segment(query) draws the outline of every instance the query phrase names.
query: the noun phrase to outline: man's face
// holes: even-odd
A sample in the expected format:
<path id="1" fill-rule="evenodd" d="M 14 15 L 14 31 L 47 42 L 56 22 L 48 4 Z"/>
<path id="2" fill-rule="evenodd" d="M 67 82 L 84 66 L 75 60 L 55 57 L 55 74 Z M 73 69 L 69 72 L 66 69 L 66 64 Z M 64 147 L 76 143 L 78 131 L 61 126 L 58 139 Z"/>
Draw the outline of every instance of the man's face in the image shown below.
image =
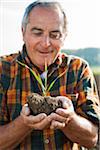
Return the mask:
<path id="1" fill-rule="evenodd" d="M 28 55 L 33 63 L 38 66 L 42 71 L 44 68 L 45 61 L 47 61 L 47 64 L 50 65 L 54 61 L 58 54 L 63 43 L 64 38 L 63 27 L 63 16 L 61 12 L 57 9 L 44 7 L 36 7 L 30 12 L 29 17 L 29 21 L 26 27 L 26 30 L 22 29 L 23 33 L 23 39 L 25 43 Z"/>

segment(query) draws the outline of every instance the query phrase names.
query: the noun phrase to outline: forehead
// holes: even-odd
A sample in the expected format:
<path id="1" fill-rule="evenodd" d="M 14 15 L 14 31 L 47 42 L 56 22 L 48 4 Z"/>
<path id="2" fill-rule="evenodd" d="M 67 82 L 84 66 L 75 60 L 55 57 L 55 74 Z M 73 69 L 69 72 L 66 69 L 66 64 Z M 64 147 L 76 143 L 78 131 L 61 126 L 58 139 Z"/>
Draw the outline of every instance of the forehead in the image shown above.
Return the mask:
<path id="1" fill-rule="evenodd" d="M 64 23 L 63 16 L 63 15 L 60 9 L 56 7 L 51 7 L 39 6 L 35 6 L 37 7 L 33 8 L 29 15 L 29 23 L 33 24 L 35 26 L 43 26 L 41 25 L 50 27 L 59 26 L 63 26 L 63 21 Z"/>

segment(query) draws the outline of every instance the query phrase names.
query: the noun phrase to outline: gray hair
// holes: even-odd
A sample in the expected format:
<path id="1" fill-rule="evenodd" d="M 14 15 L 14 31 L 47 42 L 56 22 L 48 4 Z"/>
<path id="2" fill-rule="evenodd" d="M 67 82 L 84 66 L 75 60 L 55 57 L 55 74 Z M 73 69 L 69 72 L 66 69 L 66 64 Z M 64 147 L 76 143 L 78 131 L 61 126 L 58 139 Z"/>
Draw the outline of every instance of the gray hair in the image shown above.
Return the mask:
<path id="1" fill-rule="evenodd" d="M 64 25 L 63 29 L 64 27 L 64 32 L 67 32 L 67 19 L 64 11 L 63 10 L 63 9 L 59 2 L 55 1 L 41 0 L 43 1 L 40 0 L 38 0 L 34 2 L 29 5 L 25 10 L 25 11 L 22 21 L 22 26 L 24 29 L 25 31 L 26 29 L 26 27 L 29 21 L 29 17 L 28 19 L 30 13 L 33 9 L 34 8 L 38 6 L 45 7 L 52 7 L 56 6 L 60 9 L 62 14 L 63 14 L 64 21 Z"/>

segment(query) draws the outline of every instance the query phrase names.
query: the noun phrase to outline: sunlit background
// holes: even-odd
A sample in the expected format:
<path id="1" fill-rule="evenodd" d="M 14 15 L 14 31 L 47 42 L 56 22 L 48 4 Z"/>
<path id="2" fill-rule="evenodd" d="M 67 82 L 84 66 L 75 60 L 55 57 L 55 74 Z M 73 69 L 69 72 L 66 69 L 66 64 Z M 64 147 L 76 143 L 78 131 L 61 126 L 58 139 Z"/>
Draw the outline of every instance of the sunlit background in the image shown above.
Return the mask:
<path id="1" fill-rule="evenodd" d="M 93 47 L 100 48 L 100 0 L 59 0 L 63 6 L 63 7 L 66 12 L 66 13 L 68 20 L 68 35 L 65 42 L 64 48 L 69 49 L 76 49 L 89 47 Z M 23 42 L 21 31 L 21 22 L 24 11 L 24 10 L 29 3 L 34 1 L 32 0 L 0 0 L 0 55 L 8 54 L 11 53 L 21 50 Z"/>

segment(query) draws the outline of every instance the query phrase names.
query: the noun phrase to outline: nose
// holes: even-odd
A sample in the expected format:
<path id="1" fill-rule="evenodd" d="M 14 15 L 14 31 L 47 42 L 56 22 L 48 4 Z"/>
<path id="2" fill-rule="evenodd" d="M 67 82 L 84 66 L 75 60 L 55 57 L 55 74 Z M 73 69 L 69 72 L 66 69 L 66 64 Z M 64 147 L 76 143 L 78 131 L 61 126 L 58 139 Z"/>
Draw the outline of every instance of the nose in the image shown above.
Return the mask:
<path id="1" fill-rule="evenodd" d="M 41 43 L 44 48 L 45 48 L 49 47 L 51 43 L 50 44 L 50 40 L 49 36 L 43 36 L 42 39 L 42 43 Z"/>

